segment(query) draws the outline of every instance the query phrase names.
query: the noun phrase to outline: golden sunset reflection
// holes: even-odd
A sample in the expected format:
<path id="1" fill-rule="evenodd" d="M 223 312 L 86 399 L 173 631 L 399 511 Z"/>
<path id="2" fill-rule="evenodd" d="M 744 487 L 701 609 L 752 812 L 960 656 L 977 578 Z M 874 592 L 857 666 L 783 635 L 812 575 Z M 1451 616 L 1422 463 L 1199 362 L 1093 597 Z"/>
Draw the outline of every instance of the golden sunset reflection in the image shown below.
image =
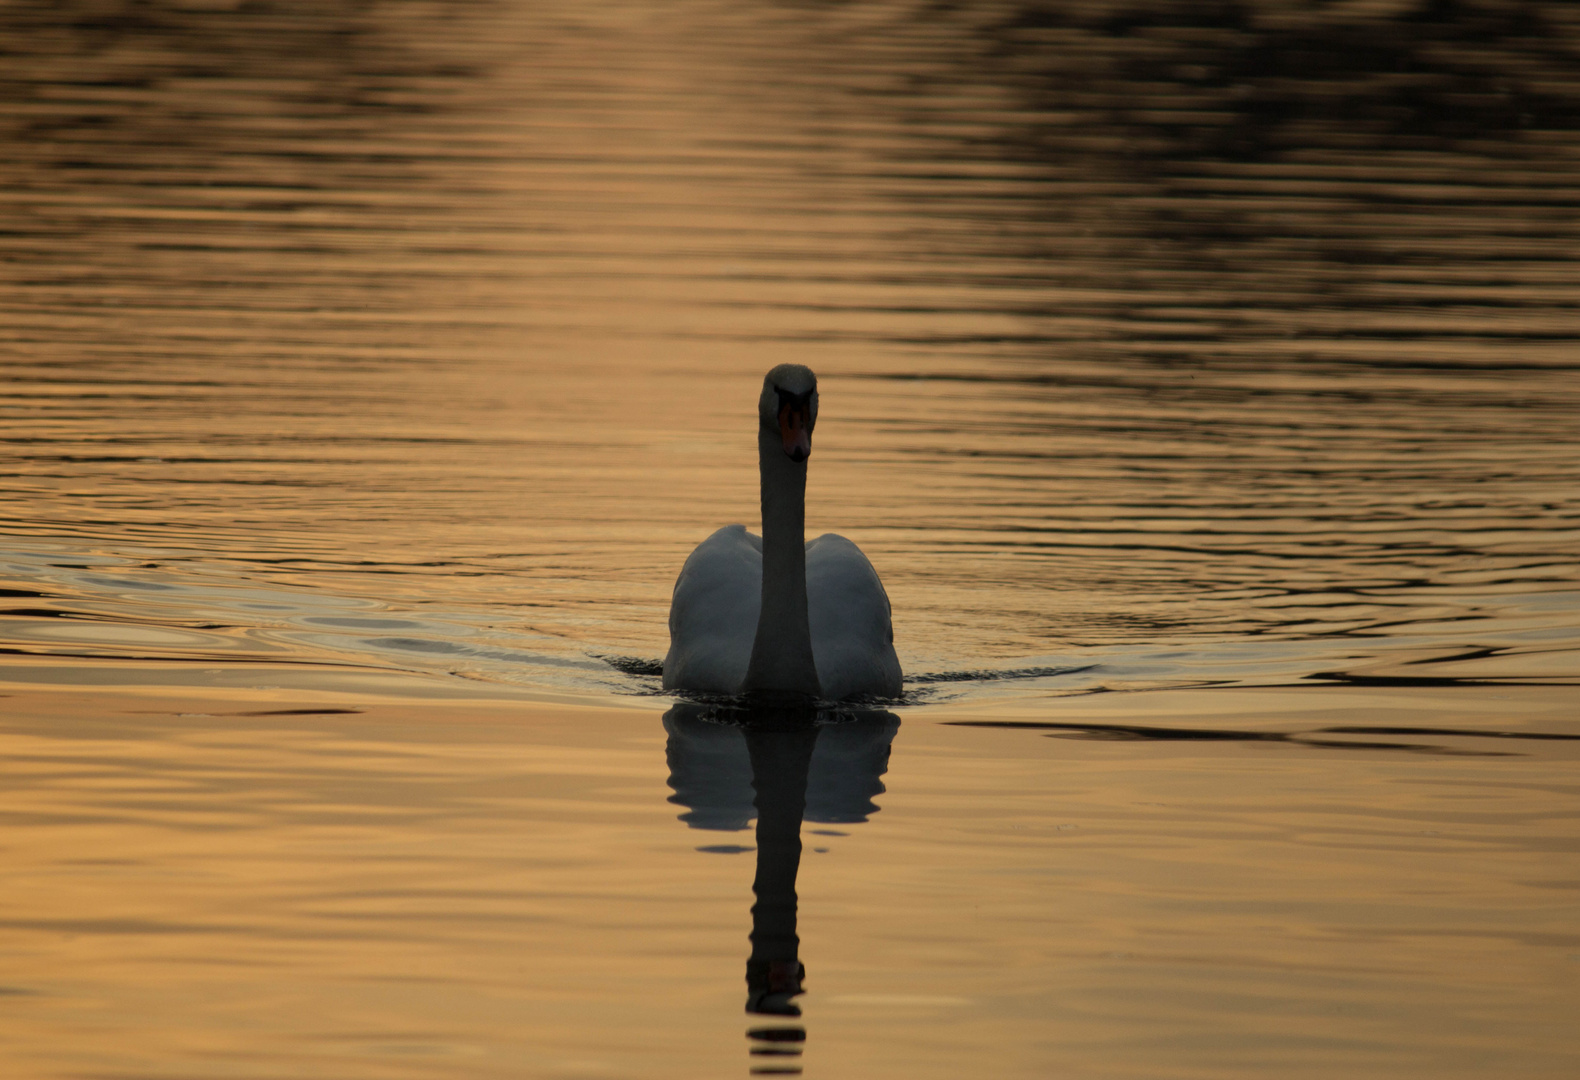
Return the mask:
<path id="1" fill-rule="evenodd" d="M 0 908 L 0 1073 L 27 1077 L 684 1076 L 1571 1076 L 1580 1060 L 1575 686 L 1580 683 L 1580 212 L 1580 20 L 1559 0 L 1177 3 L 1171 0 L 569 3 L 31 1 L 0 6 L 0 725 L 9 883 Z M 815 368 L 820 404 L 806 490 L 806 529 L 857 541 L 891 599 L 902 696 L 790 715 L 661 689 L 671 591 L 686 555 L 721 525 L 760 526 L 756 405 L 766 370 L 786 362 Z"/>

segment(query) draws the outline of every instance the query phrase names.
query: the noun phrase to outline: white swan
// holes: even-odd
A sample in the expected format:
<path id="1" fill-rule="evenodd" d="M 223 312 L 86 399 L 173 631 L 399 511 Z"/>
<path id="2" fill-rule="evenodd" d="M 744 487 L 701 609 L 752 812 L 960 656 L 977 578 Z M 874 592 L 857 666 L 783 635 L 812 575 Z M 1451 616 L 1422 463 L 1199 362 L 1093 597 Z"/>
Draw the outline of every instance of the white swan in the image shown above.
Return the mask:
<path id="1" fill-rule="evenodd" d="M 903 677 L 893 643 L 890 602 L 875 569 L 854 542 L 830 533 L 804 543 L 804 503 L 807 467 L 818 404 L 815 375 L 805 366 L 784 364 L 767 373 L 759 405 L 759 450 L 763 535 L 760 539 L 738 524 L 721 528 L 698 546 L 686 560 L 675 585 L 669 619 L 671 645 L 663 667 L 663 688 L 731 694 L 765 691 L 837 700 L 861 696 L 898 697 Z"/>

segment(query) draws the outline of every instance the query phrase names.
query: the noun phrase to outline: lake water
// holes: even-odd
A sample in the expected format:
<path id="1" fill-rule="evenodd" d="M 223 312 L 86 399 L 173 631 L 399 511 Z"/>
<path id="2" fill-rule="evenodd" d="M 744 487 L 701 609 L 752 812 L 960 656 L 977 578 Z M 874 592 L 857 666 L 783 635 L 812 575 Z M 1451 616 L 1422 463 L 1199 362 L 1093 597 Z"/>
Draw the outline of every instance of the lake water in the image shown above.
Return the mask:
<path id="1" fill-rule="evenodd" d="M 696 1076 L 804 1069 L 806 1076 L 1574 1076 L 1580 1053 L 1580 305 L 1580 22 L 1567 4 L 788 3 L 74 3 L 0 8 L 0 744 L 9 888 L 0 904 L 0 1062 L 19 1077 Z M 758 522 L 753 409 L 765 370 L 787 360 L 813 366 L 822 391 L 807 524 L 860 542 L 887 584 L 907 690 L 884 711 L 796 724 L 682 703 L 658 691 L 669 590 L 688 551 L 720 524 Z M 800 1016 L 742 1013 L 793 960 L 807 968 Z"/>

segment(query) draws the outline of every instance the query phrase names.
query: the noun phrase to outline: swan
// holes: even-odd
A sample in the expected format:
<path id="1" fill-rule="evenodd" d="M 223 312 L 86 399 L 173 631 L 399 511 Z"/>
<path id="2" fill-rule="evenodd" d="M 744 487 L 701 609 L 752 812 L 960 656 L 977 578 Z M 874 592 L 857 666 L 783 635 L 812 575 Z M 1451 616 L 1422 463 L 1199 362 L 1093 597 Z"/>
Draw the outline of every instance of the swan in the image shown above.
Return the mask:
<path id="1" fill-rule="evenodd" d="M 669 617 L 671 645 L 663 666 L 663 689 L 735 694 L 759 692 L 834 700 L 858 697 L 898 697 L 903 677 L 894 647 L 890 603 L 878 574 L 858 546 L 844 537 L 829 533 L 804 543 L 806 469 L 818 410 L 817 377 L 803 365 L 782 364 L 767 373 L 760 398 L 758 439 L 763 535 L 759 538 L 737 523 L 723 527 L 704 540 L 685 561 L 675 585 Z"/>

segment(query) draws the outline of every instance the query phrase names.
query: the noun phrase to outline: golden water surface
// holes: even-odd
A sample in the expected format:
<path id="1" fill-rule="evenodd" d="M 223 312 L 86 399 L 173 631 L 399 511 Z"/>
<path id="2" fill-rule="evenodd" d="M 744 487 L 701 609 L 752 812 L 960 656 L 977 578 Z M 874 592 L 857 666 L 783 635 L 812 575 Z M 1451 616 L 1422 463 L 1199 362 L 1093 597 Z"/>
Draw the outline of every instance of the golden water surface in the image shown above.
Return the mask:
<path id="1" fill-rule="evenodd" d="M 807 1076 L 1571 1076 L 1580 1065 L 1580 716 L 1580 19 L 1567 3 L 849 2 L 69 3 L 0 5 L 0 845 L 0 1072 L 24 1077 L 707 1076 L 804 1069 Z M 827 716 L 796 766 L 764 764 L 790 744 L 658 693 L 669 589 L 685 553 L 720 524 L 758 521 L 753 408 L 764 371 L 793 360 L 821 376 L 807 524 L 860 542 L 887 584 L 907 689 L 882 720 Z M 752 915 L 754 865 L 797 889 L 803 1018 L 743 1017 L 743 964 L 772 934 Z M 780 856 L 800 820 L 800 874 Z"/>

